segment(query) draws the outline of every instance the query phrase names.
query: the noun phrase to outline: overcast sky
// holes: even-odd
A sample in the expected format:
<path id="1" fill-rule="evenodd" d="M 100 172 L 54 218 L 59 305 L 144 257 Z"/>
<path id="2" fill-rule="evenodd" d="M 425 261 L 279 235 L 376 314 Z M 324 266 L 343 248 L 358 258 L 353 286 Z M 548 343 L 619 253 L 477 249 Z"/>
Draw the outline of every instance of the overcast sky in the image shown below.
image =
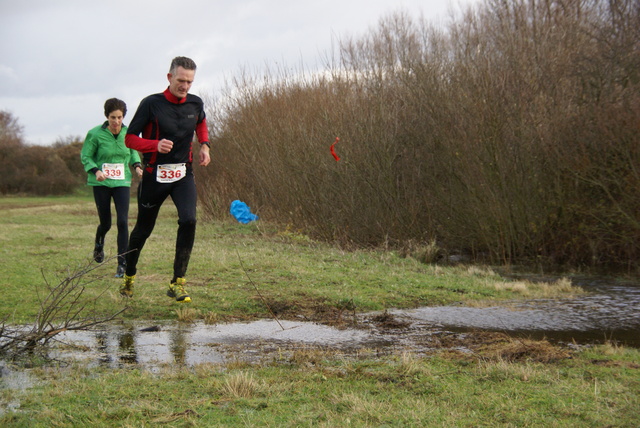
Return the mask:
<path id="1" fill-rule="evenodd" d="M 80 0 L 0 0 L 0 110 L 10 111 L 24 128 L 25 143 L 46 145 L 70 136 L 84 137 L 89 129 L 104 122 L 103 105 L 107 98 L 115 97 L 125 100 L 129 110 L 125 122 L 132 117 L 139 102 L 146 95 L 163 91 L 167 86 L 166 74 L 172 58 L 179 55 L 191 57 L 199 67 L 191 92 L 203 96 L 209 96 L 222 87 L 225 80 L 237 74 L 243 68 L 254 71 L 276 64 L 297 69 L 300 64 L 314 69 L 323 55 L 329 53 L 334 40 L 360 36 L 376 26 L 380 19 L 394 12 L 404 11 L 419 19 L 422 15 L 430 22 L 447 22 L 449 9 L 459 10 L 460 6 L 476 0 L 325 0 L 321 1 L 287 0 L 110 0 L 104 1 Z"/>

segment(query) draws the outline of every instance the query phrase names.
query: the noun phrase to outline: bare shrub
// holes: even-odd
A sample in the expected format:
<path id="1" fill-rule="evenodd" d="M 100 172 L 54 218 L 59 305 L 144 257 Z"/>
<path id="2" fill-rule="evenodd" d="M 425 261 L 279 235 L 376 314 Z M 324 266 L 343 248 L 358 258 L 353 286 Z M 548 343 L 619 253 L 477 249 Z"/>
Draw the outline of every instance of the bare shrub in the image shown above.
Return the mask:
<path id="1" fill-rule="evenodd" d="M 13 115 L 10 111 L 0 110 L 0 147 L 8 147 L 23 146 L 23 127 L 19 123 L 18 118 Z"/>
<path id="2" fill-rule="evenodd" d="M 69 194 L 79 186 L 79 179 L 70 171 L 65 162 L 56 152 L 55 148 L 42 146 L 23 146 L 19 147 L 9 146 L 0 146 L 0 167 L 3 171 L 0 181 L 0 194 L 26 194 L 43 196 L 48 195 L 58 195 Z"/>
<path id="3" fill-rule="evenodd" d="M 40 308 L 32 327 L 8 325 L 5 319 L 0 326 L 0 354 L 10 358 L 16 358 L 21 356 L 25 353 L 33 354 L 46 349 L 46 345 L 59 334 L 66 331 L 85 330 L 100 324 L 113 320 L 127 308 L 122 308 L 115 310 L 109 314 L 100 314 L 95 308 L 95 302 L 104 296 L 105 289 L 103 293 L 93 298 L 88 298 L 84 295 L 85 287 L 92 280 L 87 280 L 86 275 L 97 267 L 86 267 L 70 273 L 57 284 L 53 285 L 43 275 L 45 286 L 43 290 L 38 289 Z"/>
<path id="4" fill-rule="evenodd" d="M 57 156 L 63 160 L 68 169 L 80 185 L 86 183 L 87 174 L 84 170 L 84 166 L 79 160 L 84 141 L 80 136 L 70 136 L 65 138 L 60 138 L 54 143 L 53 148 Z"/>
<path id="5" fill-rule="evenodd" d="M 232 80 L 212 115 L 217 124 L 214 130 L 217 168 L 202 172 L 211 180 L 200 189 L 206 212 L 213 216 L 227 215 L 230 201 L 242 198 L 266 219 L 301 229 L 313 237 L 351 245 L 436 241 L 446 253 L 466 253 L 493 262 L 527 261 L 548 264 L 637 267 L 640 250 L 640 208 L 638 204 L 640 149 L 637 117 L 640 110 L 640 7 L 632 0 L 601 2 L 585 0 L 561 1 L 489 0 L 454 17 L 446 28 L 435 27 L 399 12 L 386 17 L 364 37 L 339 41 L 335 54 L 326 59 L 324 72 L 274 70 L 258 78 L 244 73 Z M 334 160 L 328 149 L 338 136 L 339 161 Z"/>

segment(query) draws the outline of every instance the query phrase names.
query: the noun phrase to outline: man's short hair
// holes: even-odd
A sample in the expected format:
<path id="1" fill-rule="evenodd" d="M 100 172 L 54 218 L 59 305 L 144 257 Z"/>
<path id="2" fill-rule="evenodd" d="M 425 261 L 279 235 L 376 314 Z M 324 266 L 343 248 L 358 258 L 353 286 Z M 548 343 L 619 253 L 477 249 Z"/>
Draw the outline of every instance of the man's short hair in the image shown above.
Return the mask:
<path id="1" fill-rule="evenodd" d="M 195 62 L 191 59 L 187 57 L 182 56 L 178 56 L 172 60 L 170 68 L 169 73 L 174 74 L 177 72 L 177 67 L 182 67 L 187 70 L 196 70 L 196 66 Z"/>
<path id="2" fill-rule="evenodd" d="M 110 113 L 117 110 L 121 110 L 123 114 L 123 117 L 126 116 L 127 108 L 125 102 L 116 98 L 111 98 L 105 101 L 104 107 L 104 111 L 105 117 L 109 117 Z"/>

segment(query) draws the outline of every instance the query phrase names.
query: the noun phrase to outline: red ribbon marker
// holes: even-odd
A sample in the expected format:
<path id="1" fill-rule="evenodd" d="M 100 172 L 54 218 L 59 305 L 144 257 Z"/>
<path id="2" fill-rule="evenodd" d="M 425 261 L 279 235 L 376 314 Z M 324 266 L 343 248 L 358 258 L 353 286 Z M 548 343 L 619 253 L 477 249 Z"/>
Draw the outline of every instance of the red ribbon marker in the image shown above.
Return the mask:
<path id="1" fill-rule="evenodd" d="M 337 162 L 338 160 L 339 162 L 340 158 L 336 153 L 334 149 L 334 147 L 340 140 L 337 136 L 333 144 L 331 145 L 330 150 L 331 153 Z"/>

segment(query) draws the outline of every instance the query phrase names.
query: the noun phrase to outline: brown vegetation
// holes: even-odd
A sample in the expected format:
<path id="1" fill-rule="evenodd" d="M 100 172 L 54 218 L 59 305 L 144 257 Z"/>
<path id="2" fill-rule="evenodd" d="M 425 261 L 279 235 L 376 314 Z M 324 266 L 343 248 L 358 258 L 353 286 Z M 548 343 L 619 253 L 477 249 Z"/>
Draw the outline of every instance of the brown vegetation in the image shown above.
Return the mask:
<path id="1" fill-rule="evenodd" d="M 275 71 L 256 78 L 245 73 L 233 80 L 211 114 L 215 167 L 200 172 L 201 203 L 209 215 L 227 215 L 229 203 L 236 198 L 246 201 L 261 217 L 286 224 L 320 238 L 350 245 L 400 245 L 404 242 L 435 243 L 446 254 L 461 252 L 496 262 L 532 261 L 548 264 L 602 266 L 623 266 L 636 271 L 640 257 L 640 124 L 640 8 L 635 0 L 596 1 L 592 0 L 488 0 L 456 17 L 445 27 L 436 27 L 399 13 L 380 20 L 378 27 L 362 38 L 339 41 L 335 56 L 326 60 L 326 73 Z M 328 149 L 337 136 L 341 140 L 334 146 L 341 159 L 336 162 Z"/>
<path id="2" fill-rule="evenodd" d="M 22 129 L 17 120 L 10 112 L 0 110 L 0 172 L 0 195 L 16 194 L 39 195 L 62 195 L 72 193 L 84 180 L 86 176 L 80 161 L 80 151 L 83 143 L 77 138 L 71 138 L 57 142 L 52 146 L 44 146 L 28 145 L 24 143 Z"/>
<path id="3" fill-rule="evenodd" d="M 253 76 L 244 72 L 234 78 L 208 114 L 213 138 L 213 167 L 198 171 L 200 202 L 209 218 L 227 216 L 230 201 L 244 199 L 261 217 L 318 238 L 344 245 L 389 245 L 430 262 L 461 254 L 477 260 L 504 263 L 527 261 L 544 265 L 618 267 L 637 273 L 640 248 L 640 6 L 636 0 L 487 0 L 454 16 L 447 25 L 436 26 L 399 12 L 382 19 L 376 28 L 360 38 L 339 40 L 320 71 L 277 69 Z M 72 192 L 85 180 L 79 160 L 80 140 L 61 141 L 51 147 L 27 146 L 22 140 L 22 128 L 10 113 L 0 111 L 0 194 L 63 194 Z M 335 149 L 340 159 L 335 160 L 329 149 L 339 136 Z"/>

